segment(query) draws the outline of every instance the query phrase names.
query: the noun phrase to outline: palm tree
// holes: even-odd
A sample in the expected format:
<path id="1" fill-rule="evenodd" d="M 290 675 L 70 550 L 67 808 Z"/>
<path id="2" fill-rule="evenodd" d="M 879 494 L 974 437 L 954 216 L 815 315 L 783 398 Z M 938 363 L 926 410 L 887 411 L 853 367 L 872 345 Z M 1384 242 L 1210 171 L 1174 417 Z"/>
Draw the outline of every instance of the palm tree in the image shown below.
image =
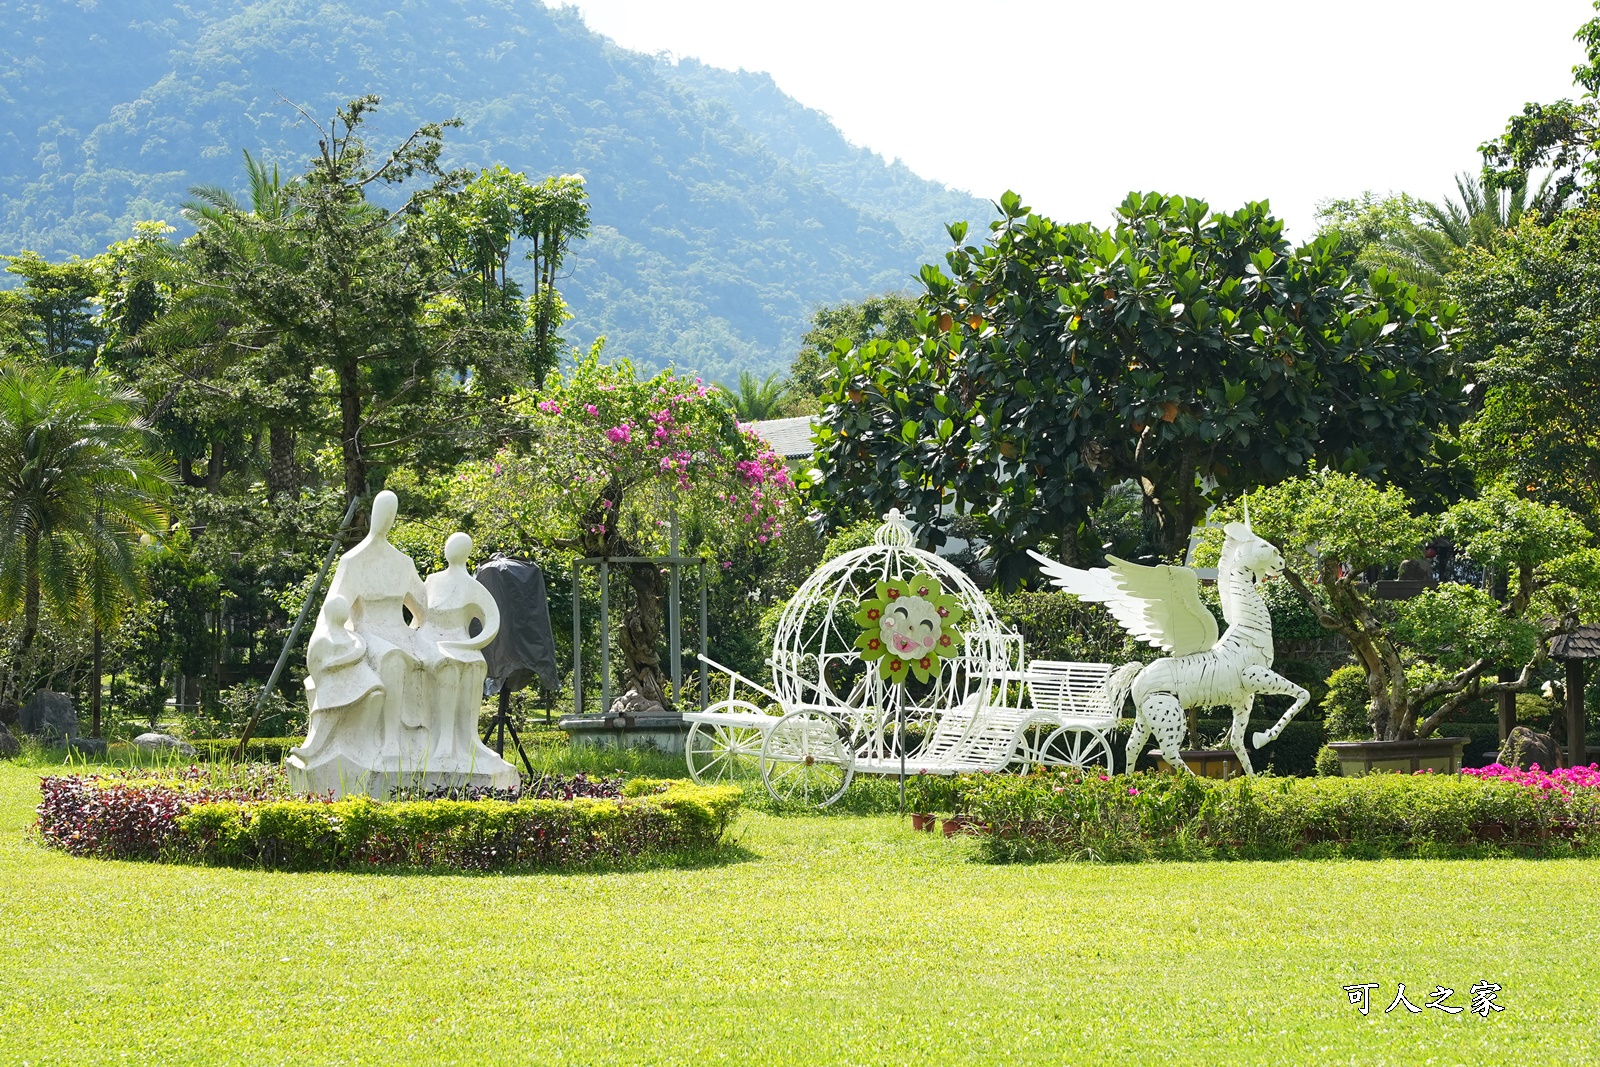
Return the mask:
<path id="1" fill-rule="evenodd" d="M 1460 202 L 1446 197 L 1442 203 L 1410 201 L 1415 213 L 1396 225 L 1395 229 L 1364 249 L 1361 258 L 1367 269 L 1383 266 L 1431 296 L 1439 294 L 1445 277 L 1461 264 L 1463 255 L 1471 248 L 1493 250 L 1501 246 L 1507 234 L 1531 211 L 1547 218 L 1561 209 L 1547 176 L 1531 196 L 1525 178 L 1498 190 L 1487 189 L 1477 176 L 1465 172 L 1455 179 Z"/>
<path id="2" fill-rule="evenodd" d="M 111 621 L 119 600 L 139 593 L 135 551 L 140 535 L 165 532 L 167 519 L 163 504 L 171 479 L 168 464 L 156 453 L 154 439 L 138 415 L 138 396 L 115 386 L 107 377 L 36 366 L 0 367 L 0 619 L 22 618 L 9 654 L 10 670 L 0 680 L 0 708 L 20 703 L 23 666 L 37 634 L 42 601 L 64 618 L 79 610 L 98 628 Z"/>
<path id="3" fill-rule="evenodd" d="M 739 375 L 739 385 L 737 391 L 724 384 L 719 386 L 727 396 L 728 404 L 741 421 L 758 421 L 772 418 L 778 415 L 788 398 L 789 382 L 779 380 L 779 375 L 776 371 L 763 380 L 748 371 L 742 370 Z"/>

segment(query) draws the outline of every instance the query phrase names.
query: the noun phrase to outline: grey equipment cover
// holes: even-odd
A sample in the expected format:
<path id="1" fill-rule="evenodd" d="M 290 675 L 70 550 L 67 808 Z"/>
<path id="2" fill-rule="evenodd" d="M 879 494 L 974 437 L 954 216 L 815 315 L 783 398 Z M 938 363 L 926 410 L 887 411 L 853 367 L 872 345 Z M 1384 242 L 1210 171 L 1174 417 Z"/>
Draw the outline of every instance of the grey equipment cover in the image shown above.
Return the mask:
<path id="1" fill-rule="evenodd" d="M 500 611 L 501 623 L 499 634 L 483 651 L 488 667 L 485 689 L 487 695 L 495 695 L 504 686 L 510 691 L 521 689 L 537 676 L 547 691 L 555 691 L 560 679 L 556 658 L 544 577 L 537 565 L 497 555 L 478 568 L 474 576 L 492 595 Z"/>

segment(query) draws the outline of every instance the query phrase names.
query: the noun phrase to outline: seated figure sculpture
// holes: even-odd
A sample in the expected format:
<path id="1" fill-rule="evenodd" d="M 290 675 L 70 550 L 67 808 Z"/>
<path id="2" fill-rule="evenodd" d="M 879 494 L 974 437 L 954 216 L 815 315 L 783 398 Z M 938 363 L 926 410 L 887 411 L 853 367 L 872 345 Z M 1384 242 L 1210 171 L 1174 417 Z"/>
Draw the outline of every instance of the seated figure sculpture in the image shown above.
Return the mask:
<path id="1" fill-rule="evenodd" d="M 517 770 L 477 739 L 475 730 L 486 668 L 481 651 L 498 632 L 499 613 L 491 595 L 463 567 L 472 541 L 459 532 L 447 542 L 447 569 L 423 583 L 411 559 L 387 541 L 397 513 L 397 497 L 385 490 L 374 498 L 370 533 L 338 561 L 308 647 L 306 688 L 310 714 L 306 742 L 291 751 L 285 766 L 296 790 L 336 796 L 359 792 L 384 799 L 397 789 L 426 790 L 441 787 L 518 788 Z M 468 632 L 474 620 L 482 625 L 476 637 Z"/>

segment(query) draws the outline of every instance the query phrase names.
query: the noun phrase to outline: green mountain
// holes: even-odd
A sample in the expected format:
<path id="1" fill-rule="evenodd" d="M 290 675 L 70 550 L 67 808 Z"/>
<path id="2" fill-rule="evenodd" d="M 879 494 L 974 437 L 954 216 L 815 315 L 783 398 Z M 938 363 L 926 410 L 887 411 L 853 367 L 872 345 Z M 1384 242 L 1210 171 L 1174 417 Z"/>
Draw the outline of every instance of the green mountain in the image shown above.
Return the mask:
<path id="1" fill-rule="evenodd" d="M 825 117 L 782 94 L 768 77 L 630 53 L 587 29 L 573 9 L 549 9 L 528 0 L 395 0 L 388 6 L 345 0 L 32 0 L 0 0 L 0 252 L 31 247 L 49 256 L 95 253 L 146 217 L 178 222 L 177 207 L 195 184 L 239 185 L 244 148 L 297 172 L 318 138 L 308 116 L 325 121 L 336 105 L 361 92 L 379 93 L 385 104 L 372 128 L 379 144 L 425 121 L 459 115 L 467 125 L 449 137 L 450 165 L 504 164 L 531 174 L 582 173 L 590 186 L 594 232 L 571 255 L 563 289 L 576 315 L 566 334 L 581 345 L 604 332 L 609 351 L 654 367 L 673 362 L 723 380 L 744 367 L 762 373 L 787 366 L 814 307 L 911 285 L 919 265 L 943 255 L 945 222 L 993 218 L 988 202 L 939 186 L 846 141 Z"/>

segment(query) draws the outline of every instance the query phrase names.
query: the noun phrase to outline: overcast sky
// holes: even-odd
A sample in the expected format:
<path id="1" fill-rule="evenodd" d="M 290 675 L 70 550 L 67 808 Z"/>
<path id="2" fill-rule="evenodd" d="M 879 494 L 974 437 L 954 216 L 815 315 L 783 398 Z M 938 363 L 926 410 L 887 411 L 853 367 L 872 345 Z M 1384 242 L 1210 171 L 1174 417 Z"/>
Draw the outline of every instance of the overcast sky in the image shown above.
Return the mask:
<path id="1" fill-rule="evenodd" d="M 1569 69 L 1584 57 L 1572 34 L 1593 12 L 1589 0 L 1105 0 L 985 0 L 981 3 L 928 0 L 575 0 L 589 25 L 629 49 L 694 57 L 721 67 L 765 71 L 796 100 L 827 113 L 850 140 L 906 162 L 916 173 L 993 200 L 1012 187 L 1035 209 L 1064 220 L 1103 222 L 1129 189 L 1154 189 L 1203 197 L 1219 208 L 1267 197 L 1298 240 L 1311 235 L 1318 200 L 1402 189 L 1434 200 L 1452 191 L 1455 173 L 1478 166 L 1477 144 L 1495 135 L 1526 101 L 1574 96 Z"/>

